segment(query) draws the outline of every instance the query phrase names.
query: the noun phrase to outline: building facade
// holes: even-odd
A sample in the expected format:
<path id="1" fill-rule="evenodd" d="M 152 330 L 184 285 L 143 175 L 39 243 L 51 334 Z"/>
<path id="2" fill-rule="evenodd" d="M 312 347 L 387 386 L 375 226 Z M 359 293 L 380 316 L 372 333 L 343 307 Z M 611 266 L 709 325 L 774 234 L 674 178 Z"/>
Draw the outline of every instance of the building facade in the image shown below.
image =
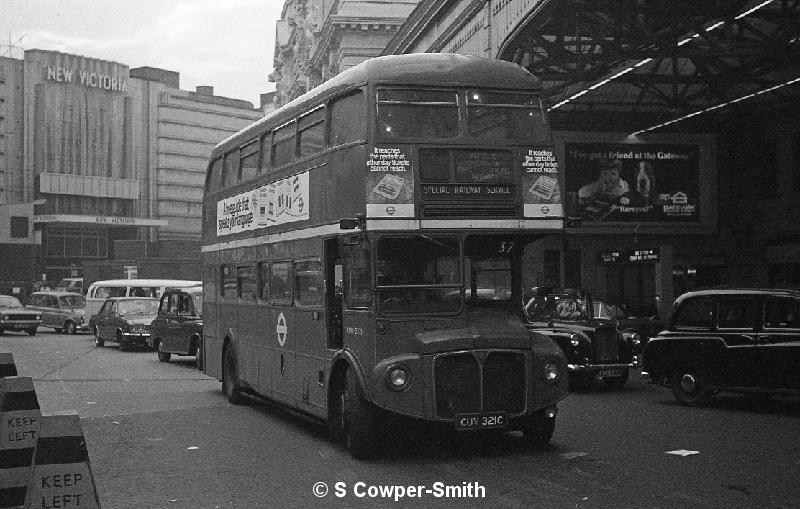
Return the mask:
<path id="1" fill-rule="evenodd" d="M 56 280 L 81 274 L 83 264 L 145 254 L 143 246 L 170 245 L 171 257 L 198 258 L 203 187 L 208 156 L 216 143 L 264 115 L 249 102 L 214 96 L 212 86 L 197 87 L 195 92 L 180 90 L 179 73 L 147 67 L 131 69 L 124 64 L 52 51 L 34 49 L 25 51 L 22 59 L 0 58 L 0 247 L 4 254 L 4 268 L 0 280 Z"/>
<path id="2" fill-rule="evenodd" d="M 420 0 L 286 0 L 282 12 L 281 19 L 277 22 L 273 72 L 268 79 L 276 84 L 276 102 L 279 107 L 341 72 L 365 60 L 379 55 L 406 20 Z"/>

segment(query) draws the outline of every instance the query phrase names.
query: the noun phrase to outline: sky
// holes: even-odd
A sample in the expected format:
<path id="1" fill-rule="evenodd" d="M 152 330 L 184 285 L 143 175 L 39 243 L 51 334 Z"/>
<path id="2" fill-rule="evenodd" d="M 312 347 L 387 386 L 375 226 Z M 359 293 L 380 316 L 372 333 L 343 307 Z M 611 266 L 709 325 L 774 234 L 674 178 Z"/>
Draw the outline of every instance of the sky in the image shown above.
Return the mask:
<path id="1" fill-rule="evenodd" d="M 215 95 L 250 101 L 257 107 L 260 103 L 259 94 L 275 90 L 274 83 L 268 83 L 268 75 L 273 69 L 274 43 L 276 25 L 285 0 L 0 0 L 0 56 L 22 58 L 22 50 L 31 49 L 51 50 L 121 63 L 132 68 L 146 66 L 180 72 L 180 89 L 194 91 L 197 85 L 213 85 Z"/>

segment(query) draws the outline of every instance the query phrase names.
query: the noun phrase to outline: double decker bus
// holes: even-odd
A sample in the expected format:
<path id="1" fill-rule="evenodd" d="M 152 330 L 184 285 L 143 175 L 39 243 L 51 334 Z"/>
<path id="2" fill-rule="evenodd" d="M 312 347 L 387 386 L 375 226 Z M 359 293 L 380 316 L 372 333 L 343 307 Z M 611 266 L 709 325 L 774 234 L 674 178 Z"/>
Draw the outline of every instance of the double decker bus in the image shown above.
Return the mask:
<path id="1" fill-rule="evenodd" d="M 521 67 L 505 61 L 451 54 L 413 54 L 373 58 L 345 71 L 218 144 L 211 155 L 205 186 L 203 226 L 204 372 L 221 380 L 223 393 L 235 404 L 247 393 L 271 400 L 328 423 L 331 439 L 343 444 L 357 458 L 376 453 L 390 420 L 403 416 L 444 424 L 458 430 L 497 428 L 520 430 L 531 444 L 546 445 L 553 435 L 558 403 L 567 393 L 566 360 L 553 342 L 526 329 L 523 319 L 522 254 L 526 246 L 561 231 L 563 223 L 560 177 L 540 93 L 540 81 Z"/>

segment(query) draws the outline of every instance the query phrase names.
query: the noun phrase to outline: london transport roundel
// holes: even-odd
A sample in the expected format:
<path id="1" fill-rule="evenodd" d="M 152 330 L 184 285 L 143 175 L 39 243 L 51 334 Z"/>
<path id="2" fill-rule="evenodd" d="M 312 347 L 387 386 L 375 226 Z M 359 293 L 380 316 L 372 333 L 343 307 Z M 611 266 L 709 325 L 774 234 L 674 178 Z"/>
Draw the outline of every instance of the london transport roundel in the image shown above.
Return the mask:
<path id="1" fill-rule="evenodd" d="M 288 333 L 288 328 L 286 324 L 286 320 L 284 314 L 281 312 L 278 317 L 276 328 L 276 331 L 279 345 L 283 347 L 285 345 Z"/>

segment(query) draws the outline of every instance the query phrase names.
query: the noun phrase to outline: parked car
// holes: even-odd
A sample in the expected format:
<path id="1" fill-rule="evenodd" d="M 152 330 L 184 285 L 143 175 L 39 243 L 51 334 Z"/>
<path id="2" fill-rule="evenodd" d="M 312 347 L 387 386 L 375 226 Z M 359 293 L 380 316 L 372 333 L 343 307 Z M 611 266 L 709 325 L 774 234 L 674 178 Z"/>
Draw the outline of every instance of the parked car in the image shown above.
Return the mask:
<path id="1" fill-rule="evenodd" d="M 107 299 L 101 307 L 99 313 L 90 317 L 89 325 L 94 335 L 96 347 L 101 347 L 108 341 L 118 343 L 120 350 L 125 351 L 130 349 L 133 345 L 148 346 L 152 323 L 158 312 L 158 300 L 150 297 L 117 297 Z"/>
<path id="2" fill-rule="evenodd" d="M 723 391 L 739 392 L 761 397 L 777 393 L 800 393 L 800 290 L 727 288 L 696 291 L 683 294 L 674 302 L 665 330 L 650 340 L 644 351 L 644 371 L 649 374 L 652 382 L 670 386 L 675 397 L 682 404 L 696 406 L 708 403 L 714 394 Z"/>
<path id="3" fill-rule="evenodd" d="M 83 278 L 75 277 L 73 278 L 65 278 L 60 281 L 56 287 L 56 291 L 69 292 L 75 293 L 83 295 Z"/>
<path id="4" fill-rule="evenodd" d="M 555 292 L 548 288 L 534 288 L 534 294 L 528 301 L 525 307 L 529 329 L 549 337 L 559 345 L 567 358 L 571 385 L 576 386 L 585 386 L 597 379 L 610 388 L 621 389 L 628 380 L 630 368 L 635 367 L 639 344 L 635 336 L 622 334 L 614 320 L 591 317 L 587 310 L 593 308 L 590 296 L 574 291 Z"/>
<path id="5" fill-rule="evenodd" d="M 617 321 L 619 331 L 620 330 L 625 338 L 634 342 L 639 342 L 642 349 L 650 338 L 655 336 L 664 329 L 665 322 L 653 313 L 636 313 L 629 311 L 628 307 L 622 304 L 616 303 L 611 300 L 605 300 L 593 299 L 592 318 Z"/>
<path id="6" fill-rule="evenodd" d="M 158 359 L 163 362 L 169 362 L 172 354 L 195 356 L 198 369 L 202 369 L 202 326 L 202 285 L 185 288 L 170 288 L 166 290 L 161 299 L 157 316 L 153 322 L 152 331 L 150 338 L 150 346 L 158 352 Z"/>
<path id="7" fill-rule="evenodd" d="M 7 295 L 0 295 L 0 334 L 3 334 L 6 330 L 27 332 L 31 336 L 35 335 L 38 327 L 41 323 L 41 314 L 34 310 L 26 309 L 16 297 Z"/>
<path id="8" fill-rule="evenodd" d="M 75 334 L 79 331 L 87 332 L 89 328 L 85 315 L 85 302 L 83 296 L 76 293 L 52 291 L 42 291 L 32 293 L 29 299 L 27 308 L 41 314 L 41 326 L 53 328 L 57 332 L 64 332 L 68 334 Z"/>

